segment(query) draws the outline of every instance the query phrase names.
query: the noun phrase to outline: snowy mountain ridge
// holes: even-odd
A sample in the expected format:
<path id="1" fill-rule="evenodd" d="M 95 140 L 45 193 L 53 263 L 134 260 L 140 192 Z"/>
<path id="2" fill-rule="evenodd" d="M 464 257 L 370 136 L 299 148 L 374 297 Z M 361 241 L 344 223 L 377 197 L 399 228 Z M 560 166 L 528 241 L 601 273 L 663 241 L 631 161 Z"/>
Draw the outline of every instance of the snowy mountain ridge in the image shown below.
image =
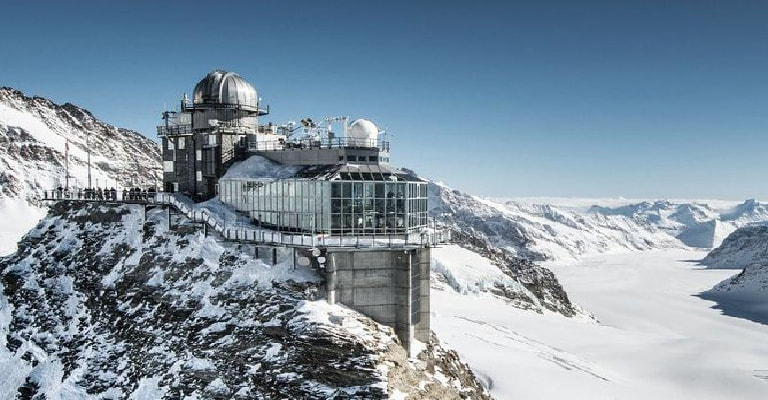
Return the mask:
<path id="1" fill-rule="evenodd" d="M 87 183 L 87 160 L 86 141 L 91 150 L 92 184 L 100 187 L 113 186 L 125 187 L 154 185 L 160 178 L 159 162 L 160 154 L 156 143 L 136 132 L 116 127 L 98 120 L 88 111 L 70 103 L 60 105 L 42 97 L 29 97 L 20 91 L 9 87 L 0 87 L 0 217 L 6 222 L 0 230 L 0 255 L 12 251 L 17 240 L 46 213 L 40 201 L 44 190 L 50 190 L 65 183 L 65 146 L 69 143 L 70 186 L 85 187 Z"/>
<path id="2" fill-rule="evenodd" d="M 519 257 L 540 261 L 546 260 L 567 261 L 590 255 L 630 251 L 689 247 L 708 248 L 716 247 L 727 235 L 740 227 L 768 220 L 768 206 L 752 199 L 726 209 L 718 209 L 698 202 L 678 203 L 667 200 L 647 201 L 614 207 L 594 205 L 582 211 L 571 208 L 509 200 L 501 204 L 493 200 L 463 193 L 442 183 L 430 182 L 430 210 L 440 220 L 457 230 L 469 230 L 484 236 L 494 245 L 508 250 Z"/>
<path id="3" fill-rule="evenodd" d="M 676 203 L 665 200 L 653 202 L 644 202 L 612 208 L 596 206 L 590 207 L 589 212 L 610 215 L 623 215 L 639 223 L 655 226 L 675 237 L 688 246 L 699 248 L 711 248 L 716 247 L 733 231 L 743 226 L 754 223 L 768 220 L 768 207 L 754 199 L 749 199 L 731 208 L 718 210 L 704 203 Z"/>
<path id="4" fill-rule="evenodd" d="M 510 201 L 504 204 L 463 193 L 441 184 L 430 183 L 430 211 L 442 222 L 457 231 L 472 232 L 485 238 L 493 245 L 504 249 L 519 257 L 535 261 L 552 260 L 572 260 L 585 255 L 609 252 L 684 247 L 680 241 L 652 225 L 645 225 L 623 215 L 608 215 L 597 213 L 584 214 L 547 205 L 536 205 Z"/>

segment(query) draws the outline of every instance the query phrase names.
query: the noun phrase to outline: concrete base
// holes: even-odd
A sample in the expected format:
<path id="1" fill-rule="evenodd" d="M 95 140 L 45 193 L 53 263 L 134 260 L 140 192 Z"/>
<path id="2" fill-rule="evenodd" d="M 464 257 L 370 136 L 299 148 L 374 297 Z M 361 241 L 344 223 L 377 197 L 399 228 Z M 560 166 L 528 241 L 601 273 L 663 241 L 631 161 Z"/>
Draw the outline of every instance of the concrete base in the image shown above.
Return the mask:
<path id="1" fill-rule="evenodd" d="M 364 250 L 360 249 L 328 250 L 326 266 L 326 287 L 328 302 L 333 303 L 338 302 L 358 311 L 380 323 L 393 327 L 406 350 L 410 351 L 412 339 L 415 339 L 426 343 L 429 339 L 430 329 L 429 300 L 430 248 L 403 250 Z"/>

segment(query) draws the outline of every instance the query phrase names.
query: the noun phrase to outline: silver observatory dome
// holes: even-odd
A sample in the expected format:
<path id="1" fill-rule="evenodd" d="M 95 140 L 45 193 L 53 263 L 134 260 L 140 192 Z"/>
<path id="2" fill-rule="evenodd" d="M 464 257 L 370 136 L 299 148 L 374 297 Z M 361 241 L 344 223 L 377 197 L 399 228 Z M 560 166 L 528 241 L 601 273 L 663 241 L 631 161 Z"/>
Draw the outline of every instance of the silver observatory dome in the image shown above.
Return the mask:
<path id="1" fill-rule="evenodd" d="M 215 107 L 220 106 L 241 108 L 254 110 L 258 110 L 258 99 L 256 90 L 250 83 L 236 73 L 219 70 L 214 70 L 206 75 L 194 88 L 193 99 L 194 106 L 210 106 Z"/>

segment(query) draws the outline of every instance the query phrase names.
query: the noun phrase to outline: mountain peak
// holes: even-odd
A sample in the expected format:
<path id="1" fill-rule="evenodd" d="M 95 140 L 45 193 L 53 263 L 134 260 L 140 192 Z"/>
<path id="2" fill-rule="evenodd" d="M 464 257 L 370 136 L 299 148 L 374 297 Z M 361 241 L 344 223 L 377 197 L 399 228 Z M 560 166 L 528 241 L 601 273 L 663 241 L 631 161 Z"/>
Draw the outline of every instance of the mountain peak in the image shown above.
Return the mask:
<path id="1" fill-rule="evenodd" d="M 160 179 L 160 152 L 156 143 L 134 131 L 115 127 L 97 119 L 87 110 L 68 102 L 60 105 L 42 96 L 27 96 L 21 91 L 7 86 L 0 88 L 0 163 L 4 167 L 0 175 L 0 205 L 14 203 L 15 207 L 10 208 L 0 207 L 0 215 L 10 228 L 0 230 L 0 255 L 12 249 L 20 234 L 28 230 L 40 216 L 42 191 L 66 185 L 65 148 L 69 142 L 69 185 L 75 187 L 84 187 L 88 185 L 88 173 L 87 154 L 90 149 L 92 185 L 104 187 L 109 186 L 154 186 Z M 28 220 L 22 218 L 24 214 L 36 217 Z"/>

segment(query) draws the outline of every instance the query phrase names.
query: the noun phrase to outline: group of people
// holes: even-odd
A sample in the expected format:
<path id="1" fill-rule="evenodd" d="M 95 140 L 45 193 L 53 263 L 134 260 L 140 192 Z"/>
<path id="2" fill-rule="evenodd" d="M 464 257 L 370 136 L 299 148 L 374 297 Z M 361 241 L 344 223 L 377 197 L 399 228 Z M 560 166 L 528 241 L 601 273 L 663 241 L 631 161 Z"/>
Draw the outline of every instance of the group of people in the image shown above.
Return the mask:
<path id="1" fill-rule="evenodd" d="M 55 199 L 99 200 L 110 201 L 118 201 L 118 192 L 114 187 L 110 188 L 77 188 L 76 190 L 59 186 L 52 192 Z M 154 199 L 157 190 L 153 187 L 146 189 L 137 188 L 123 189 L 121 200 L 126 201 L 146 201 Z"/>
<path id="2" fill-rule="evenodd" d="M 156 194 L 156 190 L 153 186 L 147 189 L 142 189 L 137 187 L 135 188 L 127 189 L 123 189 L 122 196 L 123 200 L 136 201 L 146 201 L 150 199 L 154 199 Z"/>

